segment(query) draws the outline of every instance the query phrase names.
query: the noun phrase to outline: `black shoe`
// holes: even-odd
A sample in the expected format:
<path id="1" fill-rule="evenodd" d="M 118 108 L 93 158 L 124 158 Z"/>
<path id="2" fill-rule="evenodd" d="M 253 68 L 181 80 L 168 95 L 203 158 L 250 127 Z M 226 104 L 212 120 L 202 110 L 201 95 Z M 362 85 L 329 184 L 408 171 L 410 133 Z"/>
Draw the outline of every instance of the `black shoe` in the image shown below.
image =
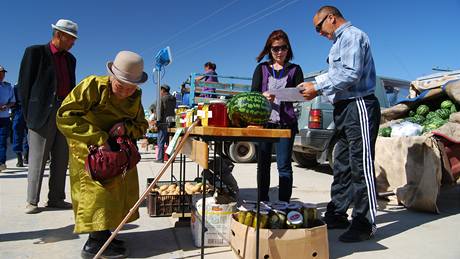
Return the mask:
<path id="1" fill-rule="evenodd" d="M 82 258 L 93 258 L 104 244 L 104 242 L 100 240 L 96 240 L 91 238 L 89 238 L 85 244 L 82 250 L 81 254 Z M 102 254 L 103 258 L 110 259 L 126 258 L 128 254 L 128 252 L 126 248 L 117 247 L 115 246 L 111 243 Z"/>
<path id="2" fill-rule="evenodd" d="M 355 242 L 359 242 L 371 239 L 373 237 L 373 233 L 372 230 L 367 231 L 355 229 L 355 228 L 350 227 L 348 230 L 341 235 L 339 236 L 339 240 L 343 242 L 350 243 Z"/>
<path id="3" fill-rule="evenodd" d="M 16 167 L 24 167 L 23 160 L 23 158 L 22 153 L 18 152 L 20 153 L 17 153 L 17 162 Z"/>
<path id="4" fill-rule="evenodd" d="M 323 219 L 326 224 L 328 229 L 345 229 L 349 227 L 350 223 L 347 218 L 348 217 L 337 215 L 333 216 L 325 216 Z"/>
<path id="5" fill-rule="evenodd" d="M 153 161 L 156 163 L 164 163 L 164 161 L 162 160 L 157 160 L 159 159 Z"/>
<path id="6" fill-rule="evenodd" d="M 92 236 L 91 239 L 97 239 L 104 243 L 105 243 L 105 241 L 109 239 L 112 233 L 108 230 L 104 231 L 97 232 L 99 236 L 95 237 Z M 125 248 L 125 242 L 122 240 L 116 239 L 114 238 L 111 242 L 111 244 L 117 247 L 124 248 Z M 93 233 L 95 233 L 94 231 Z"/>

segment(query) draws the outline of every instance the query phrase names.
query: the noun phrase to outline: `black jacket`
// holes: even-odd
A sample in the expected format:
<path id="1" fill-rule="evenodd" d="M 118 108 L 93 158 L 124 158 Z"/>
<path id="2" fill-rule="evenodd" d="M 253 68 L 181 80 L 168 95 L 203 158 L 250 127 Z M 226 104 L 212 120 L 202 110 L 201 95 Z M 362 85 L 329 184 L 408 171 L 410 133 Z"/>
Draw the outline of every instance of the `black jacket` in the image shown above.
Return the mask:
<path id="1" fill-rule="evenodd" d="M 169 93 L 166 95 L 161 97 L 160 116 L 159 114 L 158 121 L 161 123 L 170 123 L 174 121 L 175 113 L 174 108 L 175 110 L 176 104 L 176 98 L 170 94 Z M 168 120 L 167 119 L 168 117 L 173 118 Z"/>
<path id="2" fill-rule="evenodd" d="M 49 43 L 44 45 L 36 45 L 26 48 L 21 64 L 18 81 L 18 87 L 19 97 L 23 108 L 23 112 L 28 128 L 34 129 L 38 129 L 44 126 L 48 119 L 51 111 L 56 110 L 57 78 L 56 71 L 52 54 Z M 69 51 L 66 55 L 71 89 L 75 86 L 76 81 L 75 77 L 76 59 Z"/>

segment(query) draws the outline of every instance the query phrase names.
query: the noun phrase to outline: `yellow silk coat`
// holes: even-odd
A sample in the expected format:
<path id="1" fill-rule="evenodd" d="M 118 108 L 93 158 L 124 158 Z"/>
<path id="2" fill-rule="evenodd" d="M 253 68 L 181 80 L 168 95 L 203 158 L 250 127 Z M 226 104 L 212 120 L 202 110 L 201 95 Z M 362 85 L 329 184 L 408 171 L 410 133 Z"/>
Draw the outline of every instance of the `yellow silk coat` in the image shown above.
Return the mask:
<path id="1" fill-rule="evenodd" d="M 107 140 L 109 131 L 113 125 L 119 122 L 124 122 L 126 133 L 132 138 L 140 138 L 147 130 L 148 124 L 144 116 L 144 110 L 141 103 L 141 90 L 139 89 L 131 96 L 121 101 L 115 100 L 110 88 L 109 76 L 89 76 L 81 81 L 64 100 L 57 114 L 57 126 L 66 138 L 69 146 L 69 166 L 71 189 L 71 195 L 75 219 L 75 233 L 83 233 L 95 231 L 108 230 L 116 228 L 139 198 L 139 187 L 137 169 L 135 168 L 127 172 L 123 178 L 121 175 L 102 183 L 92 180 L 90 174 L 85 169 L 85 160 L 88 154 L 88 144 L 101 145 Z M 139 217 L 138 210 L 129 221 L 133 221 Z"/>

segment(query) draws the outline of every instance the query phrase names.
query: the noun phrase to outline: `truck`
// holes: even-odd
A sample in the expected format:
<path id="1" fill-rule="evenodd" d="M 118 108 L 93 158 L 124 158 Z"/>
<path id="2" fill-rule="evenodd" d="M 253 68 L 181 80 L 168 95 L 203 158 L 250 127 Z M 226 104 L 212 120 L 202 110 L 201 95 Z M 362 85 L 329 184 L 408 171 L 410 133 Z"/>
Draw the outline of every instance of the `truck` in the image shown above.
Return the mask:
<path id="1" fill-rule="evenodd" d="M 332 168 L 333 162 L 333 153 L 336 142 L 335 135 L 335 126 L 333 120 L 333 105 L 323 96 L 319 96 L 310 101 L 300 102 L 295 105 L 295 110 L 298 116 L 299 134 L 296 135 L 293 148 L 292 159 L 301 167 L 311 167 L 315 166 L 319 163 L 328 163 Z M 409 81 L 382 76 L 376 76 L 376 83 L 375 94 L 378 99 L 382 108 L 386 108 L 394 105 L 409 95 L 410 82 Z M 326 71 L 317 71 L 305 75 L 305 81 L 313 81 L 316 76 Z"/>

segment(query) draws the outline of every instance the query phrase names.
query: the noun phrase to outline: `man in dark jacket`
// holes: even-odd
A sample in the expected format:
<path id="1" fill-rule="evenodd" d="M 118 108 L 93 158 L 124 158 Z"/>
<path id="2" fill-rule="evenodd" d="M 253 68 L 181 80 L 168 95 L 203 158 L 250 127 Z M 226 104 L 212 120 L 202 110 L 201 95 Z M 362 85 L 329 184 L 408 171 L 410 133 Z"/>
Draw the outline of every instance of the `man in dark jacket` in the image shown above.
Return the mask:
<path id="1" fill-rule="evenodd" d="M 52 41 L 46 44 L 30 46 L 25 51 L 21 64 L 18 82 L 19 95 L 23 108 L 23 112 L 29 131 L 29 144 L 30 150 L 28 178 L 27 203 L 25 212 L 29 214 L 39 212 L 38 205 L 42 180 L 45 166 L 49 155 L 51 155 L 48 201 L 47 207 L 66 209 L 71 208 L 71 204 L 64 201 L 65 197 L 65 183 L 68 160 L 68 148 L 65 138 L 58 130 L 56 126 L 56 113 L 62 102 L 75 85 L 75 78 L 76 58 L 69 52 L 77 38 L 78 25 L 70 20 L 60 19 L 57 23 L 52 25 L 53 32 Z"/>
<path id="2" fill-rule="evenodd" d="M 158 131 L 158 142 L 157 140 L 158 148 L 158 153 L 156 162 L 163 163 L 164 161 L 164 146 L 169 144 L 168 133 L 168 128 L 170 124 L 175 122 L 175 112 L 174 110 L 176 106 L 176 98 L 170 94 L 170 87 L 165 84 L 161 86 L 160 96 L 161 94 L 160 112 L 157 123 Z"/>

